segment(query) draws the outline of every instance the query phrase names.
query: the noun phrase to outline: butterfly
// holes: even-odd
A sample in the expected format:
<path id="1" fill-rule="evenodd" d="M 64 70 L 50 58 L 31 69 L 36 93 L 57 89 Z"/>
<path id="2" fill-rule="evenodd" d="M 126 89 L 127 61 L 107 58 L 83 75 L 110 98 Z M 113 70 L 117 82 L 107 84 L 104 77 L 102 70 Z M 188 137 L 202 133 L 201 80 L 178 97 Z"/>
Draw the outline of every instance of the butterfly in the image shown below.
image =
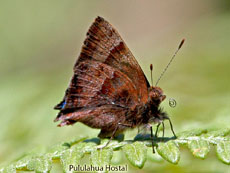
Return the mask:
<path id="1" fill-rule="evenodd" d="M 60 110 L 55 120 L 56 121 L 61 121 L 58 126 L 72 125 L 77 122 L 80 122 L 90 127 L 101 129 L 101 130 L 98 136 L 101 138 L 114 137 L 128 129 L 150 124 L 153 123 L 157 124 L 157 131 L 160 124 L 164 124 L 164 120 L 169 120 L 173 134 L 176 136 L 173 130 L 171 122 L 166 112 L 163 111 L 159 106 L 161 102 L 165 100 L 166 97 L 160 87 L 156 86 L 150 86 L 148 81 L 136 59 L 126 45 L 124 41 L 111 24 L 101 17 L 97 17 L 89 29 L 80 54 L 74 66 L 73 70 L 74 74 L 66 91 L 63 99 L 60 103 L 56 105 L 54 109 Z M 153 137 L 152 126 L 150 125 L 151 133 L 151 137 Z"/>

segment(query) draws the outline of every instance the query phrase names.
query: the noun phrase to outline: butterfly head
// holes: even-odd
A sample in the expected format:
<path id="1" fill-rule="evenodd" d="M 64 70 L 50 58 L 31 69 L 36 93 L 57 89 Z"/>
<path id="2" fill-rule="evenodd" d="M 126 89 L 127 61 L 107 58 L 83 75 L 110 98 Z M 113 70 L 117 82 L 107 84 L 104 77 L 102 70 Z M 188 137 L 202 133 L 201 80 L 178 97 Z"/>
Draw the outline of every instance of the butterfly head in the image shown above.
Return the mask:
<path id="1" fill-rule="evenodd" d="M 163 101 L 164 101 L 166 97 L 167 96 L 163 94 L 163 90 L 159 87 L 155 86 L 156 87 L 151 87 L 149 90 L 149 102 L 157 106 Z"/>

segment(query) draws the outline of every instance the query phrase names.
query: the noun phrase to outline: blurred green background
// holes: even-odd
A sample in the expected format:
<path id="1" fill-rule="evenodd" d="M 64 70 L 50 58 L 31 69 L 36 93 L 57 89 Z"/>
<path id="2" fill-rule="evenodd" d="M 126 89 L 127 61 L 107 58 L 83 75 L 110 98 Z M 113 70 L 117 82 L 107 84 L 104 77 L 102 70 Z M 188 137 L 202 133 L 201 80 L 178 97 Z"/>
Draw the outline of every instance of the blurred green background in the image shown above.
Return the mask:
<path id="1" fill-rule="evenodd" d="M 0 1 L 0 120 L 0 166 L 8 163 L 25 152 L 39 146 L 49 146 L 58 142 L 67 140 L 80 135 L 96 136 L 99 131 L 78 123 L 73 126 L 58 128 L 53 121 L 57 113 L 52 107 L 61 100 L 72 75 L 72 68 L 79 54 L 87 31 L 97 15 L 101 16 L 108 20 L 119 32 L 138 61 L 150 81 L 150 75 L 149 64 L 153 62 L 154 70 L 153 76 L 155 81 L 173 54 L 182 38 L 186 37 L 186 43 L 159 84 L 169 98 L 174 98 L 177 102 L 177 108 L 170 108 L 167 99 L 163 105 L 165 109 L 170 115 L 176 132 L 182 131 L 186 129 L 212 127 L 227 127 L 230 122 L 230 79 L 230 0 L 196 0 L 192 1 L 176 0 L 172 1 L 168 0 L 163 1 L 149 0 L 110 1 L 106 0 L 94 1 L 87 0 L 49 1 L 36 1 L 24 0 L 22 1 Z M 187 149 L 183 149 L 181 159 L 177 167 L 164 161 L 159 163 L 148 160 L 143 169 L 139 170 L 129 165 L 130 170 L 141 172 L 153 171 L 160 172 L 164 171 L 171 172 L 227 172 L 230 168 L 218 161 L 213 150 L 206 160 L 195 159 Z M 136 135 L 137 130 L 126 132 L 126 139 L 131 139 Z"/>

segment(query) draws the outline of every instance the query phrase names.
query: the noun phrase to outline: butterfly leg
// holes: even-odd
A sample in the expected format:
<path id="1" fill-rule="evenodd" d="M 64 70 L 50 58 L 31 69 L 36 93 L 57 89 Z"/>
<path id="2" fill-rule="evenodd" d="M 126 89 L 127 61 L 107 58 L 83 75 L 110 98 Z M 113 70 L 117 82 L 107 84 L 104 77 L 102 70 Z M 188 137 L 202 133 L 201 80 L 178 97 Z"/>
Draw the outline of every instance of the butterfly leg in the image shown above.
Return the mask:
<path id="1" fill-rule="evenodd" d="M 163 132 L 162 138 L 163 137 L 164 138 L 165 129 L 164 122 L 162 122 Z"/>
<path id="2" fill-rule="evenodd" d="M 104 146 L 100 147 L 98 147 L 98 149 L 102 149 L 108 146 L 109 143 L 111 142 L 115 135 L 117 131 L 119 126 L 129 127 L 133 127 L 132 126 L 131 124 L 126 124 L 118 123 L 118 124 L 114 130 L 109 140 Z"/>
<path id="3" fill-rule="evenodd" d="M 177 138 L 177 137 L 173 129 L 173 126 L 171 121 L 169 117 L 168 119 L 170 124 L 171 130 L 175 138 Z"/>
<path id="4" fill-rule="evenodd" d="M 141 131 L 139 125 L 138 127 L 138 135 L 140 132 Z"/>
<path id="5" fill-rule="evenodd" d="M 157 138 L 157 134 L 158 134 L 159 127 L 161 123 L 158 123 L 157 126 L 155 134 L 156 139 Z"/>
<path id="6" fill-rule="evenodd" d="M 142 131 L 146 129 L 148 125 L 144 125 L 143 127 L 138 126 L 138 130 L 137 135 L 141 133 L 142 133 Z"/>
<path id="7" fill-rule="evenodd" d="M 147 126 L 150 130 L 151 134 L 149 135 L 151 135 L 152 147 L 153 153 L 155 153 L 154 145 L 153 132 L 152 125 L 151 124 L 147 124 Z"/>

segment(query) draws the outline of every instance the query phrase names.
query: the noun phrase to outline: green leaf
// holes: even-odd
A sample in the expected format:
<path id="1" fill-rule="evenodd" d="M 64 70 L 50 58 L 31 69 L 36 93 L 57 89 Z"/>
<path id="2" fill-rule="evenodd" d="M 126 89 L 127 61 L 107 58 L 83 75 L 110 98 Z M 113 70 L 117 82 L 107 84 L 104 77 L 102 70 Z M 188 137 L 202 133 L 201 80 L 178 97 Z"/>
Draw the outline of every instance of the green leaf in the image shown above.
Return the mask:
<path id="1" fill-rule="evenodd" d="M 74 138 L 73 140 L 55 145 L 47 149 L 43 147 L 37 147 L 33 150 L 29 152 L 27 151 L 7 166 L 0 169 L 0 172 L 32 171 L 37 172 L 49 172 L 52 167 L 52 162 L 60 159 L 64 171 L 69 173 L 69 165 L 78 166 L 85 154 L 90 154 L 91 167 L 101 167 L 105 168 L 105 165 L 109 166 L 112 161 L 111 167 L 114 164 L 123 164 L 123 160 L 118 152 L 123 151 L 126 157 L 131 164 L 139 168 L 142 168 L 148 158 L 154 162 L 160 162 L 164 159 L 173 164 L 177 164 L 180 159 L 179 145 L 186 145 L 195 157 L 204 159 L 208 154 L 210 150 L 210 144 L 216 145 L 216 152 L 219 160 L 226 164 L 230 164 L 230 128 L 213 128 L 211 129 L 195 129 L 179 133 L 177 139 L 172 140 L 172 138 L 159 138 L 154 142 L 158 143 L 157 154 L 152 154 L 152 145 L 149 134 L 148 134 L 141 138 L 135 138 L 139 141 L 131 140 L 126 140 L 122 141 L 112 140 L 106 148 L 100 150 L 96 150 L 105 145 L 109 140 L 102 140 L 99 138 L 93 138 L 87 139 L 83 137 Z M 113 153 L 115 158 L 112 159 Z M 102 171 L 110 171 L 105 169 Z"/>
<path id="2" fill-rule="evenodd" d="M 131 144 L 126 144 L 122 149 L 125 154 L 126 158 L 129 160 L 132 165 L 138 167 L 138 168 L 142 168 L 144 165 L 147 159 L 147 148 L 143 142 L 135 142 Z"/>
<path id="3" fill-rule="evenodd" d="M 178 133 L 177 136 L 181 138 L 186 137 L 197 136 L 201 136 L 199 135 L 204 134 L 208 132 L 208 130 L 206 129 L 202 129 L 198 128 L 198 129 L 189 130 L 182 132 Z"/>
<path id="4" fill-rule="evenodd" d="M 28 155 L 19 160 L 15 163 L 15 167 L 20 170 L 25 169 L 27 169 L 27 164 L 33 159 L 33 155 Z"/>
<path id="5" fill-rule="evenodd" d="M 156 152 L 157 153 L 153 153 L 152 147 L 148 147 L 147 158 L 152 161 L 155 162 L 159 162 L 159 163 L 164 161 L 162 157 Z"/>
<path id="6" fill-rule="evenodd" d="M 118 151 L 113 152 L 113 157 L 111 161 L 111 164 L 114 165 L 119 165 L 123 164 L 123 156 L 122 158 L 123 154 L 122 156 L 122 151 L 120 150 Z"/>
<path id="7" fill-rule="evenodd" d="M 0 169 L 0 173 L 16 173 L 16 169 L 14 165 L 12 165 L 14 164 L 10 165 L 4 168 Z"/>
<path id="8" fill-rule="evenodd" d="M 230 129 L 228 128 L 224 128 L 220 129 L 210 130 L 206 135 L 210 137 L 210 136 L 214 137 L 223 136 L 223 137 L 229 135 L 230 133 Z"/>
<path id="9" fill-rule="evenodd" d="M 74 146 L 69 149 L 65 150 L 62 154 L 60 158 L 61 159 L 61 163 L 63 166 L 63 168 L 64 172 L 69 172 L 69 166 L 71 165 L 75 166 L 79 165 L 80 161 L 80 159 L 84 156 L 85 152 L 84 149 L 87 143 L 81 143 L 79 144 Z"/>
<path id="10" fill-rule="evenodd" d="M 202 139 L 197 139 L 199 140 L 192 140 L 188 142 L 188 147 L 190 151 L 191 151 L 194 156 L 202 159 L 205 159 L 210 150 L 210 146 L 208 142 L 207 141 Z"/>
<path id="11" fill-rule="evenodd" d="M 36 156 L 32 157 L 32 158 L 29 162 L 27 166 L 27 169 L 32 171 L 39 172 L 49 172 L 51 170 L 52 166 L 52 157 L 50 155 L 46 154 L 47 155 Z"/>
<path id="12" fill-rule="evenodd" d="M 59 159 L 64 151 L 70 148 L 66 145 L 62 143 L 60 144 L 55 145 L 49 149 L 48 150 L 47 154 L 48 152 L 52 157 L 52 159 Z"/>
<path id="13" fill-rule="evenodd" d="M 226 164 L 230 165 L 230 141 L 219 141 L 221 142 L 217 143 L 216 148 L 216 152 L 219 159 L 221 161 Z"/>
<path id="14" fill-rule="evenodd" d="M 82 152 L 90 154 L 95 148 L 95 146 L 98 144 L 90 142 L 85 143 L 87 142 L 82 142 L 86 145 L 85 146 L 82 150 Z"/>
<path id="15" fill-rule="evenodd" d="M 157 151 L 161 157 L 165 159 L 166 160 L 171 163 L 176 164 L 179 162 L 180 158 L 180 152 L 178 147 L 175 143 L 174 141 L 170 141 L 166 143 L 159 143 L 157 149 Z"/>
<path id="16" fill-rule="evenodd" d="M 66 144 L 70 144 L 68 145 L 72 146 L 78 143 L 87 139 L 89 137 L 83 136 L 85 137 L 79 136 L 72 139 L 72 140 L 66 143 Z"/>
<path id="17" fill-rule="evenodd" d="M 50 157 L 51 157 L 50 155 L 45 153 L 46 150 L 44 146 L 40 146 L 35 148 L 29 152 L 28 151 L 22 155 L 17 159 L 16 160 L 14 164 L 17 170 L 28 170 L 27 165 L 32 163 L 36 157 L 40 157 L 42 156 L 46 157 L 45 155 L 49 156 Z M 49 158 L 51 159 L 53 158 Z"/>
<path id="18" fill-rule="evenodd" d="M 113 154 L 113 150 L 111 149 L 106 148 L 102 149 L 95 149 L 91 152 L 90 159 L 91 165 L 92 165 L 97 168 L 102 169 L 104 170 L 101 172 L 107 172 L 105 166 L 109 166 L 110 165 Z M 97 171 L 100 172 L 102 171 Z"/>

